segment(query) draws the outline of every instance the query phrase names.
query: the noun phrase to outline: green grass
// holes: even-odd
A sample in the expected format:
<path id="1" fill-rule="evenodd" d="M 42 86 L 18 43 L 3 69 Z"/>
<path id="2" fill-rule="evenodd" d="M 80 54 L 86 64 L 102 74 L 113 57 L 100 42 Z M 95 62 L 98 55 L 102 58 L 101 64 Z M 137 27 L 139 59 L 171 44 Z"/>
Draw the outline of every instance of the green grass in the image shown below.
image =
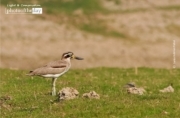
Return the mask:
<path id="1" fill-rule="evenodd" d="M 49 93 L 51 89 L 51 79 L 46 79 L 39 77 L 30 77 L 25 75 L 28 71 L 20 71 L 5 69 L 1 69 L 0 95 L 1 99 L 0 98 L 1 111 L 0 116 L 3 118 L 44 118 L 42 117 L 51 118 L 63 117 L 68 118 L 93 118 L 91 117 L 106 118 L 116 117 L 127 118 L 161 118 L 159 117 L 168 118 L 180 118 L 180 95 L 179 97 L 180 91 L 180 69 L 173 70 L 163 69 L 141 68 L 138 69 L 138 74 L 136 74 L 133 68 L 128 69 L 110 68 L 93 68 L 95 69 L 75 70 L 71 70 L 57 80 L 57 87 L 58 91 L 64 87 L 73 87 L 77 89 L 80 93 L 80 97 L 76 99 L 72 100 L 59 102 L 55 102 L 58 97 L 52 97 Z M 133 95 L 127 94 L 123 87 L 126 83 L 134 81 L 138 86 L 145 87 L 147 93 L 141 96 L 139 95 Z M 98 100 L 92 99 L 84 99 L 81 97 L 83 93 L 91 91 L 92 90 L 96 91 L 102 97 Z M 173 82 L 175 91 L 174 93 L 159 93 L 158 91 Z M 2 96 L 11 96 L 13 100 L 2 100 Z M 164 114 L 164 111 L 168 112 L 168 114 Z"/>
<path id="2" fill-rule="evenodd" d="M 51 1 L 41 2 L 42 6 L 44 6 L 48 12 L 52 12 L 50 13 L 57 12 L 62 12 L 62 11 L 66 13 L 71 14 L 76 10 L 78 9 L 82 9 L 85 14 L 87 14 L 97 12 L 99 11 L 100 12 L 105 10 L 100 4 L 99 0 L 73 0 L 65 1 L 59 0 L 61 1 L 55 0 Z"/>
<path id="3" fill-rule="evenodd" d="M 106 30 L 109 28 L 106 28 L 106 26 L 99 22 L 95 21 L 96 22 L 92 22 L 89 24 L 82 24 L 79 26 L 81 30 L 92 33 L 101 35 L 106 36 L 118 38 L 127 38 L 125 34 L 115 31 Z"/>
<path id="4" fill-rule="evenodd" d="M 176 10 L 176 11 L 180 10 L 180 5 L 170 5 L 172 6 L 167 6 L 157 7 L 158 9 L 163 10 L 168 10 L 168 11 L 172 10 Z"/>
<path id="5" fill-rule="evenodd" d="M 36 4 L 40 4 L 45 11 L 50 14 L 58 14 L 63 12 L 67 14 L 72 15 L 75 10 L 79 9 L 84 10 L 82 11 L 86 14 L 89 14 L 97 12 L 104 12 L 108 11 L 106 10 L 101 6 L 100 1 L 101 0 L 53 0 L 49 1 L 49 0 L 44 1 L 42 0 L 38 0 Z M 9 3 L 17 4 L 16 3 L 22 4 L 26 3 L 27 4 L 33 4 L 33 1 L 14 0 L 2 0 L 2 2 L 0 2 L 6 6 Z"/>

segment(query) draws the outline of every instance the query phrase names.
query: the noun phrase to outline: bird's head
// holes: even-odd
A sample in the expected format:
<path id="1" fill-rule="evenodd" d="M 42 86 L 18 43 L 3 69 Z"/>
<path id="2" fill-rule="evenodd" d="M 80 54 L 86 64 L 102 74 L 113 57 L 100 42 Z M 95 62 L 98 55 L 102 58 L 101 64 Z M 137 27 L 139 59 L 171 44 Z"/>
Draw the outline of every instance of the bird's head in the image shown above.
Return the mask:
<path id="1" fill-rule="evenodd" d="M 63 59 L 72 59 L 83 60 L 83 58 L 75 56 L 72 52 L 65 52 L 67 53 L 63 53 L 62 58 Z"/>

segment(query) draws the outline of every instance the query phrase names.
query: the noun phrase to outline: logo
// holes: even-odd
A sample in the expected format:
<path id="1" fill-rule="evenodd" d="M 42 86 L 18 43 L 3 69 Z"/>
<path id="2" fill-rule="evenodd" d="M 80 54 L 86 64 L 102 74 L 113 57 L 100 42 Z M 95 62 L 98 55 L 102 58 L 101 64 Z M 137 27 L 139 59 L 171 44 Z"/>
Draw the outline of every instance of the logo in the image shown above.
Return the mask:
<path id="1" fill-rule="evenodd" d="M 32 14 L 42 14 L 42 8 L 32 8 Z"/>
<path id="2" fill-rule="evenodd" d="M 43 9 L 42 9 L 41 5 L 37 4 L 7 4 L 7 7 L 5 9 L 5 14 L 42 14 L 43 13 Z"/>

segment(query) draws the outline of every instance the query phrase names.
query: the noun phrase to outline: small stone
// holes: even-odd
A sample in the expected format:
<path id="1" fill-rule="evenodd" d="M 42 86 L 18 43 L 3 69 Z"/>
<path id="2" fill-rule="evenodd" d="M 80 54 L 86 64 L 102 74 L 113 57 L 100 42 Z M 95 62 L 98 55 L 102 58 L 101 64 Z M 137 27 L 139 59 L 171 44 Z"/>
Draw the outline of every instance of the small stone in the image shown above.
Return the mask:
<path id="1" fill-rule="evenodd" d="M 126 87 L 127 93 L 134 94 L 142 95 L 146 92 L 144 88 L 138 88 L 136 87 L 134 82 L 129 82 L 131 83 L 127 83 L 124 87 L 125 89 Z"/>
<path id="2" fill-rule="evenodd" d="M 62 89 L 61 89 L 58 94 L 59 96 L 59 100 L 68 100 L 77 98 L 79 94 L 79 92 L 75 89 L 71 87 L 67 87 Z"/>
<path id="3" fill-rule="evenodd" d="M 100 95 L 98 94 L 94 91 L 90 91 L 89 93 L 84 93 L 82 97 L 86 98 L 95 99 L 100 99 Z"/>
<path id="4" fill-rule="evenodd" d="M 130 87 L 131 88 L 127 88 L 127 92 L 131 94 L 135 94 L 142 95 L 146 92 L 144 88 Z"/>
<path id="5" fill-rule="evenodd" d="M 1 96 L 0 99 L 1 100 L 3 101 L 12 100 L 12 96 L 7 96 L 9 95 L 5 96 Z"/>
<path id="6" fill-rule="evenodd" d="M 167 115 L 168 114 L 170 113 L 166 111 L 163 111 L 162 113 Z"/>
<path id="7" fill-rule="evenodd" d="M 159 90 L 160 92 L 165 93 L 170 92 L 174 92 L 174 88 L 170 85 L 169 86 L 161 90 Z"/>

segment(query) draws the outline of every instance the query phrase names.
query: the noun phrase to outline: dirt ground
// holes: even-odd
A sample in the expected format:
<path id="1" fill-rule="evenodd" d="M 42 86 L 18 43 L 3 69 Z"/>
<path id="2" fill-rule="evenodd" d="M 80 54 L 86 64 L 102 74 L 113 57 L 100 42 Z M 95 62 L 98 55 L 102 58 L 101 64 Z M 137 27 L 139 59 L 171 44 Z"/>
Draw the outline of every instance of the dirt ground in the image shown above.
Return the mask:
<path id="1" fill-rule="evenodd" d="M 4 14 L 5 7 L 1 7 L 1 59 L 0 68 L 27 69 L 33 69 L 37 67 L 41 66 L 52 60 L 57 60 L 61 58 L 62 53 L 69 51 L 72 51 L 76 55 L 84 58 L 86 60 L 80 61 L 72 60 L 72 68 L 90 68 L 102 66 L 109 67 L 119 67 L 123 68 L 132 67 L 143 67 L 141 66 L 160 68 L 172 68 L 175 61 L 175 67 L 180 67 L 180 34 L 177 30 L 180 26 L 180 10 L 165 11 L 159 10 L 158 11 L 136 12 L 124 14 L 118 14 L 100 15 L 99 18 L 105 20 L 109 28 L 117 31 L 125 33 L 132 37 L 135 40 L 128 40 L 121 38 L 106 37 L 101 35 L 88 33 L 80 30 L 66 23 L 60 24 L 47 19 L 40 18 L 35 15 L 8 15 Z M 173 55 L 175 52 L 175 56 Z"/>

